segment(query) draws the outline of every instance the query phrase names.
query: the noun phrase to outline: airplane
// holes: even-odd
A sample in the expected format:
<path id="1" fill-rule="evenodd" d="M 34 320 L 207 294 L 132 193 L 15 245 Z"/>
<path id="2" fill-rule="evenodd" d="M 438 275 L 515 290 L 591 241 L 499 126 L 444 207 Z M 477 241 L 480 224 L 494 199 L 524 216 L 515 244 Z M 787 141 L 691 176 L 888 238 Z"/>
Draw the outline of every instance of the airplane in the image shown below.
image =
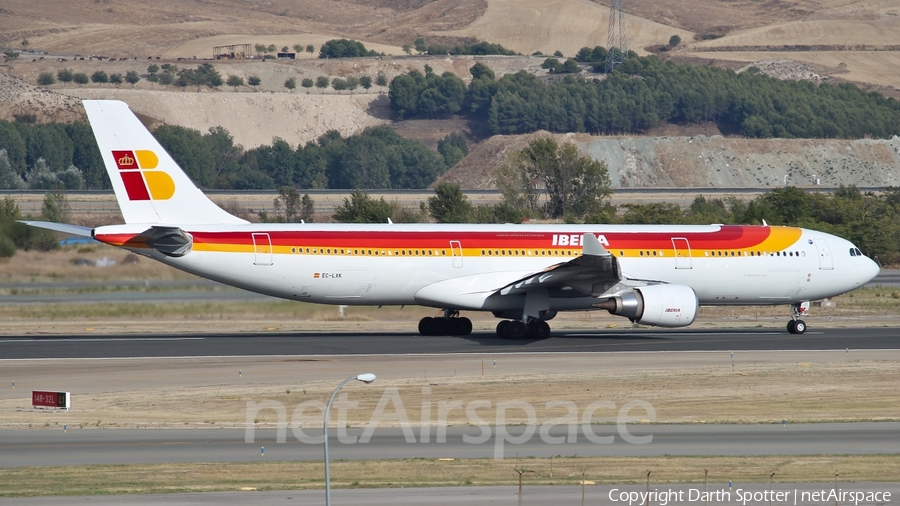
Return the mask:
<path id="1" fill-rule="evenodd" d="M 810 301 L 836 296 L 862 286 L 878 275 L 879 266 L 847 240 L 818 231 L 793 227 L 726 225 L 686 226 L 675 225 L 441 224 L 382 224 L 252 223 L 225 212 L 202 193 L 122 101 L 83 100 L 85 108 L 118 201 L 125 223 L 94 228 L 25 220 L 27 225 L 88 237 L 148 257 L 178 269 L 239 288 L 289 300 L 342 305 L 417 305 L 441 309 L 444 316 L 423 318 L 417 327 L 421 335 L 469 335 L 473 323 L 459 311 L 488 311 L 501 320 L 495 330 L 503 338 L 546 338 L 550 333 L 549 322 L 561 311 L 608 311 L 642 325 L 683 328 L 694 323 L 701 305 L 791 305 L 788 332 L 803 335 Z"/>

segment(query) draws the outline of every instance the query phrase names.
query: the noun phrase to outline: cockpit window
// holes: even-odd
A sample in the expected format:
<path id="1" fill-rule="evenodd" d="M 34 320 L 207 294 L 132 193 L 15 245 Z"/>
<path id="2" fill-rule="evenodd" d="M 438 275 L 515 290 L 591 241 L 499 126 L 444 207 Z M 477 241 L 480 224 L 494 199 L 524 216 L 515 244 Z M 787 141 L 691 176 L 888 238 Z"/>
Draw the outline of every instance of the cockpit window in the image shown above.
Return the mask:
<path id="1" fill-rule="evenodd" d="M 850 256 L 857 256 L 855 248 L 850 248 Z"/>
<path id="2" fill-rule="evenodd" d="M 854 248 L 857 255 L 858 256 L 864 256 L 859 249 Z"/>

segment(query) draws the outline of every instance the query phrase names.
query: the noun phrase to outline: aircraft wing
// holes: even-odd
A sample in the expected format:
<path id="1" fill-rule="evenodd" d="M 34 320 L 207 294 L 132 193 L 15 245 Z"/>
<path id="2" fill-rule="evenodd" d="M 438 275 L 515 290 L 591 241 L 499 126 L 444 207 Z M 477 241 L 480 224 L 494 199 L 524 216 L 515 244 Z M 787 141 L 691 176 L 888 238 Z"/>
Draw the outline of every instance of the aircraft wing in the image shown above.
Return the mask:
<path id="1" fill-rule="evenodd" d="M 569 261 L 552 266 L 541 272 L 532 274 L 508 284 L 497 291 L 498 295 L 507 295 L 522 294 L 537 288 L 556 288 L 569 287 L 585 294 L 597 296 L 606 292 L 613 286 L 619 283 L 622 279 L 618 263 L 615 258 L 607 251 L 593 234 L 585 233 L 582 238 L 583 250 L 582 255 Z"/>
<path id="2" fill-rule="evenodd" d="M 603 247 L 595 235 L 587 233 L 582 238 L 583 250 L 582 255 L 569 261 L 560 263 L 538 272 L 519 272 L 511 271 L 481 274 L 449 279 L 422 288 L 416 295 L 417 301 L 426 304 L 458 308 L 484 308 L 488 303 L 488 299 L 523 294 L 534 289 L 555 289 L 570 288 L 589 295 L 601 295 L 619 283 L 622 279 L 617 260 Z"/>

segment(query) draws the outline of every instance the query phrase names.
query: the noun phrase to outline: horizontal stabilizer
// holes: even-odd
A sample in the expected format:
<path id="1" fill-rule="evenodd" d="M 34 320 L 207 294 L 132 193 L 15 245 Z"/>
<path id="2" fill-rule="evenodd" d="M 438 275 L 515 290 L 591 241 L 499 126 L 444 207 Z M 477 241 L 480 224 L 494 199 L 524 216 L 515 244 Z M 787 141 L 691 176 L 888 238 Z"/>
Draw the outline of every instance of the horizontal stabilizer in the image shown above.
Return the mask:
<path id="1" fill-rule="evenodd" d="M 93 229 L 89 227 L 58 223 L 51 222 L 35 221 L 18 220 L 19 222 L 30 226 L 58 232 L 71 235 L 85 237 L 93 237 Z"/>

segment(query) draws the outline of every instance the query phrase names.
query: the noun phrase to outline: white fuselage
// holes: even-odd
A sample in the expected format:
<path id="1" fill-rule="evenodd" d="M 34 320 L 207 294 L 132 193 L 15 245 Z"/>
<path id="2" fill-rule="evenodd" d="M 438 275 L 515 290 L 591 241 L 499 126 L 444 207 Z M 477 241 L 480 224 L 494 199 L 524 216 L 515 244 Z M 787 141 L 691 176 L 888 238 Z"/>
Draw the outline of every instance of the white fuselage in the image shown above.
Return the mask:
<path id="1" fill-rule="evenodd" d="M 879 267 L 867 257 L 855 254 L 855 246 L 840 237 L 810 230 L 769 227 L 550 225 L 292 225 L 250 224 L 185 228 L 196 240 L 191 253 L 173 258 L 148 249 L 133 248 L 173 267 L 233 286 L 281 298 L 327 304 L 362 305 L 421 305 L 456 309 L 500 311 L 521 309 L 525 298 L 513 296 L 493 299 L 422 296 L 427 287 L 455 278 L 474 293 L 500 289 L 510 283 L 581 255 L 580 245 L 560 244 L 560 234 L 568 241 L 585 232 L 598 235 L 608 251 L 617 258 L 624 284 L 630 280 L 691 286 L 701 305 L 770 305 L 795 303 L 835 296 L 862 286 L 876 275 Z M 550 294 L 550 310 L 590 309 L 596 298 L 564 287 Z M 768 233 L 766 241 L 747 242 L 746 235 Z M 216 234 L 227 234 L 232 242 L 225 248 Z M 98 239 L 103 240 L 104 228 L 117 233 L 116 227 L 98 228 Z M 746 238 L 726 237 L 724 231 Z"/>

